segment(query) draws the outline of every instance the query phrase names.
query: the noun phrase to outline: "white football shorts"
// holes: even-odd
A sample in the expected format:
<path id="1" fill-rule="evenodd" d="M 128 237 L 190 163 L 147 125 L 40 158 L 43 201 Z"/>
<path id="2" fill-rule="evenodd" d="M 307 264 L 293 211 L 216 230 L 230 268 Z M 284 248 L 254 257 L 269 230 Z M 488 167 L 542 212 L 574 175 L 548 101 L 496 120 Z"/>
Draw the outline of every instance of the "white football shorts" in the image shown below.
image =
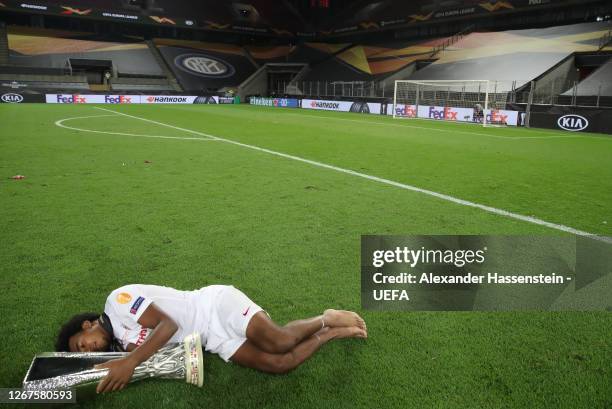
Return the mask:
<path id="1" fill-rule="evenodd" d="M 206 343 L 206 350 L 212 353 L 218 354 L 221 358 L 227 362 L 246 340 L 246 329 L 252 317 L 262 309 L 239 290 L 232 286 L 225 286 L 217 296 L 213 305 Z"/>

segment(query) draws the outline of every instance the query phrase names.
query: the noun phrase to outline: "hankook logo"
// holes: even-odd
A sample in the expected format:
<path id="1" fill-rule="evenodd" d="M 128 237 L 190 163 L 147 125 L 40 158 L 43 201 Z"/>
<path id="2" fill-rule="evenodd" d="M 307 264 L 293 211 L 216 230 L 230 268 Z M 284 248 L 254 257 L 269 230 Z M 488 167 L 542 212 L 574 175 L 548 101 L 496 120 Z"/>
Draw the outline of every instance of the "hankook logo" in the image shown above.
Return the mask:
<path id="1" fill-rule="evenodd" d="M 318 101 L 312 101 L 311 103 L 311 107 L 315 108 L 330 109 L 335 110 L 339 109 L 340 104 L 336 102 Z"/>
<path id="2" fill-rule="evenodd" d="M 208 77 L 215 77 L 220 78 L 232 76 L 235 72 L 234 67 L 228 63 L 219 59 L 201 54 L 184 54 L 176 57 L 174 62 L 177 67 L 193 75 Z"/>
<path id="3" fill-rule="evenodd" d="M 572 131 L 574 132 L 583 130 L 587 128 L 589 124 L 588 120 L 584 117 L 579 115 L 572 114 L 568 114 L 560 117 L 557 121 L 557 125 L 561 128 L 565 130 Z"/>
<path id="4" fill-rule="evenodd" d="M 23 96 L 19 94 L 11 93 L 6 93 L 8 94 L 3 94 L 0 98 L 2 102 L 9 103 L 19 103 L 23 101 Z"/>

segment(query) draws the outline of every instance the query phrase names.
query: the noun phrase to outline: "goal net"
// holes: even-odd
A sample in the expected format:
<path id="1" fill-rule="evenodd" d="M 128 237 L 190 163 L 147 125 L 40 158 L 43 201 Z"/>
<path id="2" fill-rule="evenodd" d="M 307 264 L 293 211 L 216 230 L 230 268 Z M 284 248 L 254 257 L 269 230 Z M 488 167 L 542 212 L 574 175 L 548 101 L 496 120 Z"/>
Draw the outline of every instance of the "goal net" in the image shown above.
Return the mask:
<path id="1" fill-rule="evenodd" d="M 473 123 L 485 126 L 492 125 L 507 125 L 507 115 L 502 114 L 507 102 L 508 92 L 498 92 L 495 88 L 498 83 L 485 80 L 472 80 L 456 81 L 452 80 L 422 81 L 399 80 L 395 82 L 392 112 L 394 118 L 418 118 Z"/>

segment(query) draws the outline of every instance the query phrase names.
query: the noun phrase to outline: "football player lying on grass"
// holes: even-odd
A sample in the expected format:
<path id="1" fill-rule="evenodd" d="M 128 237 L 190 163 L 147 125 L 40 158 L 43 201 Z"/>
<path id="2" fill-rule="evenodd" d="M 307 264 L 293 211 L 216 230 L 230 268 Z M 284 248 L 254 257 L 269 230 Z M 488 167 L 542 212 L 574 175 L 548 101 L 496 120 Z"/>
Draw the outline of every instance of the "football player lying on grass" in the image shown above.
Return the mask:
<path id="1" fill-rule="evenodd" d="M 107 298 L 103 314 L 87 313 L 76 315 L 61 328 L 56 344 L 56 351 L 85 352 L 119 350 L 130 352 L 126 357 L 109 361 L 95 367 L 110 369 L 107 375 L 97 386 L 97 393 L 123 389 L 130 379 L 136 367 L 155 353 L 168 342 L 181 342 L 188 335 L 194 332 L 200 333 L 206 351 L 218 354 L 223 360 L 270 373 L 285 373 L 299 366 L 323 345 L 333 339 L 346 338 L 367 338 L 367 330 L 364 320 L 354 312 L 329 309 L 319 316 L 291 322 L 283 326 L 276 325 L 263 310 L 243 293 L 232 286 L 214 285 L 191 291 L 183 291 L 161 286 L 136 284 L 123 286 L 113 291 Z"/>

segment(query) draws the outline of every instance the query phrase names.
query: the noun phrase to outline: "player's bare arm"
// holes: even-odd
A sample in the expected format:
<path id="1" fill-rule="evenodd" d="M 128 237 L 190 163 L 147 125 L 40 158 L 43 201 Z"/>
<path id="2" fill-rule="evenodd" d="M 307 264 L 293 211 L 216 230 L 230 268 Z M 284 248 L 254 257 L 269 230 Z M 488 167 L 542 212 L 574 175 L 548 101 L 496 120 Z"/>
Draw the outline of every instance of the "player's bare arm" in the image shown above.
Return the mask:
<path id="1" fill-rule="evenodd" d="M 137 323 L 146 328 L 154 329 L 150 337 L 141 345 L 137 348 L 134 344 L 130 344 L 132 350 L 127 357 L 110 361 L 96 366 L 96 370 L 105 368 L 109 369 L 109 373 L 99 384 L 96 391 L 100 393 L 123 389 L 129 381 L 135 368 L 154 354 L 169 341 L 172 336 L 178 329 L 177 323 L 154 304 L 150 304 L 143 313 Z"/>

